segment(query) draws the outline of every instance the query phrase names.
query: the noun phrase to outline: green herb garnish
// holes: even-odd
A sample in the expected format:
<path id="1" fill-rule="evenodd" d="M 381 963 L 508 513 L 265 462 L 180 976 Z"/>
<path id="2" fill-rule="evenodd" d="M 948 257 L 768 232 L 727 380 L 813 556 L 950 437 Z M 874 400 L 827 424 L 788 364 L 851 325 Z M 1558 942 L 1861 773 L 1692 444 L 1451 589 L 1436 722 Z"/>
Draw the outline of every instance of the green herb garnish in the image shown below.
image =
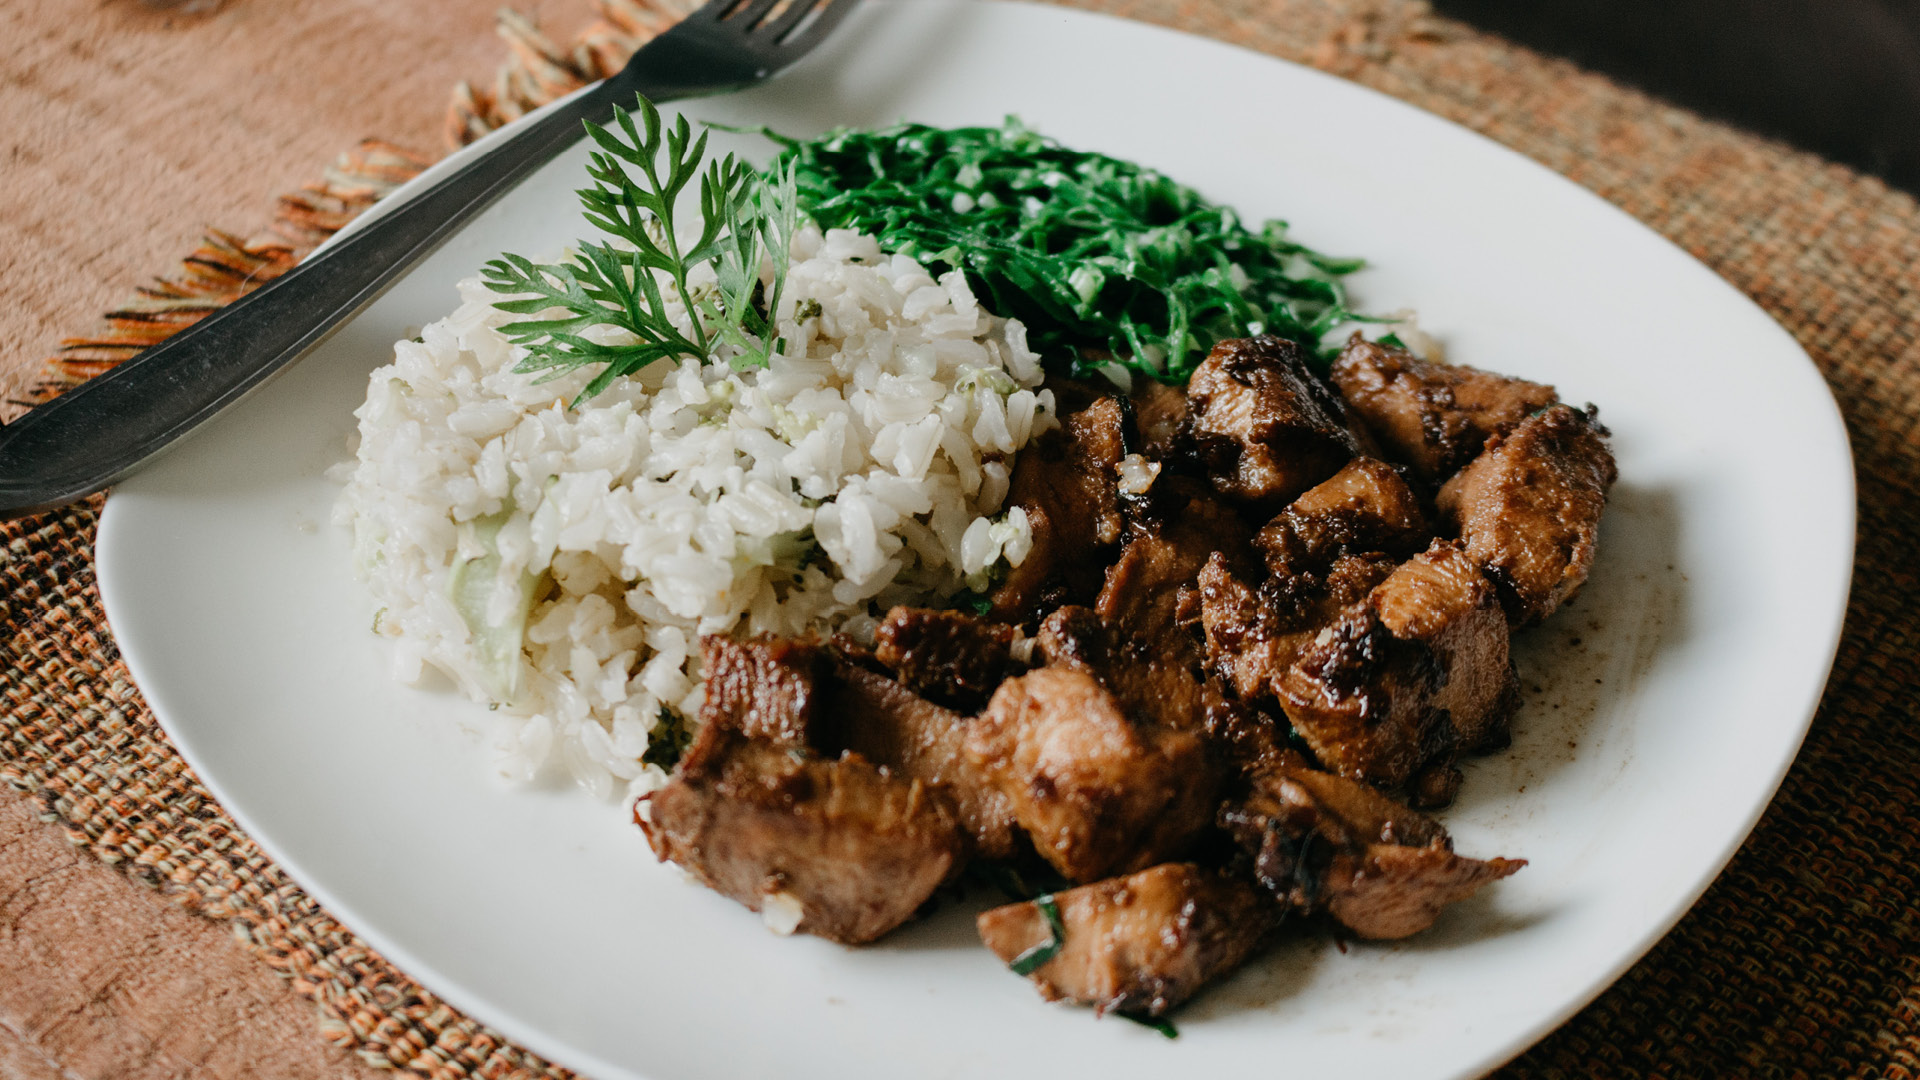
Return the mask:
<path id="1" fill-rule="evenodd" d="M 1032 901 L 1046 918 L 1050 932 L 1050 939 L 1019 954 L 1009 965 L 1010 970 L 1019 975 L 1029 975 L 1057 955 L 1064 945 L 1065 930 L 1053 894 L 1043 894 Z"/>
<path id="2" fill-rule="evenodd" d="M 1178 1039 L 1178 1029 L 1169 1021 L 1163 1018 L 1150 1016 L 1140 1013 L 1115 1010 L 1115 1014 L 1135 1023 L 1152 1029 L 1158 1032 L 1167 1039 Z"/>
<path id="3" fill-rule="evenodd" d="M 682 716 L 674 710 L 662 707 L 658 716 L 658 722 L 649 736 L 648 745 L 641 759 L 643 763 L 657 766 L 664 770 L 672 770 L 692 742 L 693 732 Z"/>
<path id="4" fill-rule="evenodd" d="M 808 141 L 768 134 L 786 147 L 774 168 L 794 171 L 801 207 L 824 228 L 847 227 L 877 236 L 882 247 L 939 266 L 960 268 L 991 311 L 1024 321 L 1038 352 L 1053 358 L 1073 357 L 1078 368 L 1116 358 L 1137 373 L 1181 383 L 1218 340 L 1262 333 L 1282 335 L 1317 349 L 1324 335 L 1351 317 L 1339 279 L 1362 265 L 1359 260 L 1331 258 L 1287 239 L 1285 223 L 1271 220 L 1253 233 L 1235 215 L 1156 171 L 1101 154 L 1069 150 L 1009 118 L 1003 126 L 948 129 L 906 124 L 871 132 L 839 131 Z"/>
<path id="5" fill-rule="evenodd" d="M 949 602 L 953 609 L 983 616 L 991 612 L 993 605 L 991 598 L 981 593 L 968 589 L 963 589 L 952 597 Z"/>
<path id="6" fill-rule="evenodd" d="M 598 150 L 591 154 L 588 173 L 595 186 L 577 191 L 587 220 L 612 239 L 582 244 L 570 260 L 543 265 L 510 253 L 486 265 L 482 276 L 490 289 L 519 297 L 495 303 L 502 311 L 532 317 L 500 327 L 502 333 L 529 352 L 514 370 L 556 378 L 585 365 L 605 365 L 579 396 L 583 399 L 662 358 L 708 360 L 722 344 L 734 348 L 734 368 L 763 367 L 780 347 L 775 325 L 797 211 L 793 173 L 774 169 L 765 180 L 732 154 L 708 163 L 706 131 L 695 138 L 684 116 L 665 127 L 658 109 L 642 95 L 635 114 L 617 108 L 611 125 L 585 125 Z M 681 216 L 681 197 L 698 177 L 698 222 Z M 632 339 L 609 344 L 588 339 L 585 330 L 613 326 Z M 697 285 L 692 280 L 700 266 L 711 267 L 713 281 Z M 762 265 L 772 263 L 771 282 L 762 282 Z M 679 299 L 679 313 L 668 308 L 669 294 Z"/>

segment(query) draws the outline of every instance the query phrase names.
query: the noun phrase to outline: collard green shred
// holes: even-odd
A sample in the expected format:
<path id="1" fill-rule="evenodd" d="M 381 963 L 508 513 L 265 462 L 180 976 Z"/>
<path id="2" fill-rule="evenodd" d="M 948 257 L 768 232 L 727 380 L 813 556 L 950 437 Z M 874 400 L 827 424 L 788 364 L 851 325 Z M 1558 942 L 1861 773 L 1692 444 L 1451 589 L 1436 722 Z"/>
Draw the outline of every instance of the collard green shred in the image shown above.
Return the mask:
<path id="1" fill-rule="evenodd" d="M 658 766 L 664 770 L 672 770 L 691 743 L 693 732 L 682 716 L 673 710 L 661 707 L 658 723 L 650 735 L 647 748 L 642 757 L 644 763 Z"/>
<path id="2" fill-rule="evenodd" d="M 1155 1030 L 1167 1039 L 1178 1039 L 1178 1032 L 1173 1023 L 1161 1017 L 1150 1016 L 1142 1013 L 1129 1012 L 1115 1010 L 1116 1014 L 1130 1021 Z"/>
<path id="3" fill-rule="evenodd" d="M 1064 944 L 1065 930 L 1053 894 L 1045 894 L 1037 897 L 1032 901 L 1046 918 L 1050 933 L 1050 939 L 1019 954 L 1009 965 L 1010 970 L 1019 975 L 1026 976 L 1041 967 L 1059 953 Z"/>
<path id="4" fill-rule="evenodd" d="M 875 235 L 885 250 L 909 255 L 939 270 L 959 266 L 989 309 L 1024 321 L 1036 351 L 1053 362 L 1070 357 L 1078 370 L 1114 357 L 1136 372 L 1179 384 L 1218 340 L 1261 333 L 1279 334 L 1318 349 L 1324 335 L 1350 318 L 1340 278 L 1360 267 L 1360 260 L 1331 258 L 1288 239 L 1284 222 L 1270 221 L 1251 231 L 1233 213 L 1156 171 L 1105 155 L 1068 149 L 1009 118 L 1002 126 L 944 129 L 910 123 L 875 131 L 837 131 L 809 141 L 768 134 L 785 146 L 768 175 L 793 169 L 801 208 L 823 227 L 853 228 Z"/>
<path id="5" fill-rule="evenodd" d="M 993 605 L 990 597 L 982 593 L 964 589 L 952 597 L 949 602 L 953 609 L 983 616 L 988 614 L 992 609 Z"/>

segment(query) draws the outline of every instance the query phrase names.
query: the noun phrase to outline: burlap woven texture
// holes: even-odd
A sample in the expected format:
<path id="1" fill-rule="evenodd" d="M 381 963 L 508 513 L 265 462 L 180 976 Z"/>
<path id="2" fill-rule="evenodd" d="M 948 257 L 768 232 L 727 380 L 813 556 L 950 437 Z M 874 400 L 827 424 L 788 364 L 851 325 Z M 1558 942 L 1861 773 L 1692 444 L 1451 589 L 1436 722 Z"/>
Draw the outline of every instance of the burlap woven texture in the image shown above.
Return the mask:
<path id="1" fill-rule="evenodd" d="M 1801 341 L 1829 380 L 1853 435 L 1860 486 L 1860 534 L 1854 595 L 1835 672 L 1806 746 L 1773 806 L 1733 864 L 1674 933 L 1598 1001 L 1503 1072 L 1511 1076 L 1920 1077 L 1920 918 L 1909 898 L 1920 872 L 1920 739 L 1913 724 L 1920 589 L 1911 561 L 1920 542 L 1920 346 L 1920 206 L 1869 178 L 1699 119 L 1565 66 L 1428 16 L 1413 4 L 1359 0 L 1234 0 L 1210 4 L 1154 0 L 1080 0 L 1077 4 L 1222 38 L 1346 75 L 1486 133 L 1586 185 L 1670 237 L 1760 303 Z M 90 551 L 96 505 L 5 526 L 0 572 L 1 777 L 37 798 L 76 843 L 201 914 L 228 922 L 321 1008 L 326 1035 L 372 1062 L 445 1077 L 560 1073 L 448 1008 L 365 947 L 292 884 L 222 813 L 166 742 L 128 679 L 99 612 Z"/>

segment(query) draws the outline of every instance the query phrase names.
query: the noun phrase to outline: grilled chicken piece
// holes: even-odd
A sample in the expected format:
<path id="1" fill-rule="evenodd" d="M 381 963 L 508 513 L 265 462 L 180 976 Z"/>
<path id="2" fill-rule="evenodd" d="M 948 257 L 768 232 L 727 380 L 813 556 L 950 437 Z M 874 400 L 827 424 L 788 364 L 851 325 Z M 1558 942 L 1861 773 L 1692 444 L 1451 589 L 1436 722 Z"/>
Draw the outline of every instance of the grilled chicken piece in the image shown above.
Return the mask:
<path id="1" fill-rule="evenodd" d="M 818 730 L 823 721 L 818 708 L 825 653 L 812 643 L 767 637 L 738 642 L 716 634 L 701 638 L 702 667 L 707 685 L 700 715 L 701 727 L 719 726 L 751 738 L 765 739 L 778 744 L 800 746 L 831 741 L 831 736 Z"/>
<path id="2" fill-rule="evenodd" d="M 1093 610 L 1064 608 L 1043 623 L 1036 649 L 1051 664 L 1071 663 L 1097 676 L 1133 715 L 1170 727 L 1204 734 L 1223 756 L 1241 763 L 1262 760 L 1277 749 L 1284 734 L 1272 717 L 1234 699 L 1225 686 L 1204 672 L 1206 658 L 1199 634 L 1199 575 L 1209 561 L 1231 551 L 1236 562 L 1255 565 L 1245 525 L 1234 511 L 1208 495 L 1187 500 L 1171 513 L 1164 502 L 1156 510 L 1159 519 L 1144 527 L 1115 562 Z"/>
<path id="3" fill-rule="evenodd" d="M 1000 682 L 1017 669 L 1010 648 L 1019 635 L 1013 626 L 991 622 L 963 612 L 894 607 L 876 630 L 875 658 L 892 671 L 897 680 L 912 691 L 936 703 L 970 713 L 983 707 Z"/>
<path id="4" fill-rule="evenodd" d="M 1452 753 L 1451 731 L 1431 705 L 1441 677 L 1432 652 L 1423 643 L 1399 641 L 1369 604 L 1350 605 L 1332 625 L 1322 630 L 1277 681 L 1275 690 L 1290 721 L 1318 760 L 1340 774 L 1391 788 L 1404 787 L 1428 762 Z"/>
<path id="5" fill-rule="evenodd" d="M 669 783 L 636 805 L 635 817 L 659 860 L 678 863 L 706 885 L 758 912 L 775 897 L 800 906 L 799 930 L 849 945 L 870 942 L 905 922 L 952 873 L 961 855 L 961 838 L 947 807 L 918 781 L 890 775 L 854 754 L 823 761 L 801 750 L 742 737 L 720 726 L 707 726 Z"/>
<path id="6" fill-rule="evenodd" d="M 1047 670 L 1072 672 L 1090 677 L 1112 694 L 1123 710 L 1138 720 L 1179 730 L 1198 730 L 1203 724 L 1204 705 L 1200 697 L 1199 682 L 1177 657 L 1154 656 L 1148 649 L 1129 647 L 1093 608 L 1070 605 L 1058 609 L 1041 622 L 1035 641 L 1035 654 Z"/>
<path id="7" fill-rule="evenodd" d="M 1190 447 L 1190 407 L 1186 396 L 1180 389 L 1152 379 L 1138 379 L 1130 395 L 1135 413 L 1135 425 L 1139 437 L 1137 451 L 1150 460 L 1163 461 L 1179 456 Z"/>
<path id="8" fill-rule="evenodd" d="M 1110 568 L 1094 607 L 1063 606 L 1043 620 L 1035 643 L 1036 657 L 1049 666 L 1069 668 L 1095 676 L 1138 719 L 1182 730 L 1197 730 L 1205 717 L 1195 670 L 1201 658 L 1184 598 L 1210 553 L 1222 546 L 1238 551 L 1246 549 L 1248 530 L 1238 515 L 1203 490 L 1190 490 L 1159 490 L 1134 523 L 1136 534 Z M 1166 488 L 1175 489 L 1187 478 L 1178 478 Z"/>
<path id="9" fill-rule="evenodd" d="M 1198 577 L 1201 622 L 1206 638 L 1208 664 L 1231 682 L 1242 701 L 1261 700 L 1316 634 L 1388 575 L 1397 558 L 1418 549 L 1429 533 L 1417 497 L 1394 467 L 1375 459 L 1356 458 L 1327 480 L 1302 494 L 1271 520 L 1254 538 L 1269 573 L 1223 554 L 1211 560 Z"/>
<path id="10" fill-rule="evenodd" d="M 1228 680 L 1242 702 L 1254 702 L 1276 694 L 1279 679 L 1323 629 L 1339 617 L 1344 608 L 1360 601 L 1393 571 L 1393 558 L 1382 554 L 1344 555 L 1336 556 L 1324 571 L 1266 577 L 1235 570 L 1225 557 L 1215 557 L 1201 572 L 1197 584 L 1209 666 Z M 1250 577 L 1261 582 L 1257 587 L 1246 583 Z"/>
<path id="11" fill-rule="evenodd" d="M 1253 774 L 1248 795 L 1223 807 L 1219 822 L 1253 858 L 1255 879 L 1287 907 L 1307 913 L 1324 911 L 1362 938 L 1386 939 L 1405 937 L 1429 927 L 1445 905 L 1470 897 L 1480 885 L 1511 875 L 1526 864 L 1524 860 L 1477 860 L 1454 855 L 1447 832 L 1431 818 L 1399 804 L 1362 783 L 1307 768 L 1295 760 Z"/>
<path id="12" fill-rule="evenodd" d="M 1404 938 L 1429 928 L 1445 906 L 1470 898 L 1482 885 L 1510 876 L 1526 865 L 1526 860 L 1499 858 L 1481 860 L 1463 857 L 1443 848 L 1372 845 L 1363 852 L 1336 855 L 1325 872 L 1327 909 L 1334 919 L 1362 938 L 1385 940 Z"/>
<path id="13" fill-rule="evenodd" d="M 1003 682 L 984 713 L 968 725 L 964 754 L 1008 799 L 1015 817 L 1041 856 L 1072 881 L 1087 881 L 1152 865 L 1178 853 L 1210 823 L 1218 780 L 1201 738 L 1192 733 L 1133 722 L 1102 684 L 1085 672 L 1047 667 Z"/>
<path id="14" fill-rule="evenodd" d="M 1213 544 L 1205 541 L 1203 526 L 1140 536 L 1127 545 L 1109 569 L 1106 583 L 1093 605 L 1097 615 L 1121 641 L 1139 646 L 1135 651 L 1180 664 L 1193 652 L 1192 636 L 1181 623 L 1181 593 L 1195 583 L 1199 571 L 1213 553 Z"/>
<path id="15" fill-rule="evenodd" d="M 1380 460 L 1365 457 L 1352 460 L 1333 476 L 1302 494 L 1262 528 L 1254 540 L 1273 574 L 1288 576 L 1323 569 L 1341 554 L 1381 552 L 1404 557 L 1418 550 L 1432 534 L 1415 493 L 1394 467 Z"/>
<path id="16" fill-rule="evenodd" d="M 1217 821 L 1251 858 L 1254 879 L 1277 899 L 1302 913 L 1321 909 L 1325 901 L 1323 868 L 1333 853 L 1363 851 L 1370 845 L 1448 846 L 1450 842 L 1443 827 L 1435 819 L 1401 805 L 1364 783 L 1312 769 L 1296 752 L 1248 775 L 1244 794 L 1223 804 Z"/>
<path id="17" fill-rule="evenodd" d="M 1029 975 L 1044 998 L 1092 1005 L 1101 1012 L 1111 1009 L 1159 1016 L 1181 1003 L 1208 982 L 1239 967 L 1274 923 L 1277 909 L 1248 884 L 1190 864 L 1172 863 L 1057 893 L 1053 898 L 1064 930 L 1057 953 Z M 1022 955 L 1053 940 L 1051 925 L 1037 902 L 1004 905 L 978 915 L 977 926 L 984 944 L 1009 965 Z"/>
<path id="18" fill-rule="evenodd" d="M 1087 599 L 1099 590 L 1101 572 L 1108 560 L 1108 550 L 1119 541 L 1124 524 L 1116 491 L 1117 466 L 1127 452 L 1129 419 L 1123 401 L 1108 396 L 1065 418 L 1061 431 L 1047 433 L 1018 456 L 1005 505 L 1024 509 L 1034 538 L 1031 550 L 992 595 L 994 616 L 1002 621 L 1021 622 L 1061 603 Z"/>
<path id="19" fill-rule="evenodd" d="M 1509 654 L 1510 637 L 1506 617 L 1492 586 L 1456 542 L 1435 541 L 1428 549 L 1399 567 L 1372 593 L 1369 602 L 1396 639 L 1421 642 L 1432 651 L 1443 681 L 1430 704 L 1446 712 L 1456 744 L 1465 751 L 1505 745 L 1509 721 L 1519 702 L 1518 680 Z"/>
<path id="20" fill-rule="evenodd" d="M 1036 641 L 1036 652 L 1050 668 L 1080 671 L 1100 680 L 1130 714 L 1175 729 L 1202 734 L 1220 757 L 1244 767 L 1280 752 L 1284 731 L 1273 717 L 1233 699 L 1218 681 L 1199 677 L 1190 658 L 1158 657 L 1114 641 L 1116 635 L 1092 608 L 1068 606 L 1057 610 L 1042 622 Z"/>
<path id="21" fill-rule="evenodd" d="M 1277 696 L 1294 727 L 1318 759 L 1336 772 L 1391 788 L 1405 788 L 1418 806 L 1439 806 L 1451 801 L 1461 779 L 1452 762 L 1460 750 L 1491 748 L 1503 741 L 1519 695 L 1510 657 L 1508 626 L 1492 587 L 1456 543 L 1439 541 L 1383 577 L 1361 601 L 1341 608 L 1304 642 L 1311 619 L 1327 610 L 1309 611 L 1287 624 L 1274 616 L 1278 603 L 1249 601 L 1230 579 L 1223 584 L 1211 566 L 1203 576 L 1203 613 L 1211 645 L 1218 644 L 1245 694 L 1267 687 Z"/>
<path id="22" fill-rule="evenodd" d="M 1591 407 L 1585 411 L 1558 404 L 1525 420 L 1495 443 L 1443 487 L 1436 501 L 1440 512 L 1458 529 L 1467 553 L 1493 582 L 1514 625 L 1525 626 L 1544 620 L 1574 595 L 1586 579 L 1595 554 L 1598 527 L 1608 491 L 1617 478 L 1617 467 L 1607 443 L 1608 431 L 1599 424 Z"/>
<path id="23" fill-rule="evenodd" d="M 1307 368 L 1305 352 L 1295 343 L 1271 336 L 1221 341 L 1191 376 L 1187 388 L 1195 447 L 1220 493 L 1271 512 L 1332 475 L 1360 449 L 1347 425 L 1345 410 L 1339 398 Z"/>
<path id="24" fill-rule="evenodd" d="M 1488 437 L 1509 431 L 1529 415 L 1556 402 L 1555 388 L 1471 368 L 1424 360 L 1408 351 L 1364 340 L 1356 333 L 1333 365 L 1332 379 L 1353 413 L 1357 414 L 1394 459 L 1409 464 L 1420 478 L 1434 484 L 1447 478 L 1479 454 Z"/>
<path id="25" fill-rule="evenodd" d="M 971 719 L 928 701 L 893 680 L 852 664 L 840 667 L 840 685 L 832 704 L 842 714 L 848 749 L 900 776 L 921 782 L 950 804 L 960 829 L 968 837 L 970 853 L 981 857 L 1005 859 L 1017 853 L 1016 829 L 1010 800 L 991 783 L 984 769 L 965 755 L 964 746 Z"/>

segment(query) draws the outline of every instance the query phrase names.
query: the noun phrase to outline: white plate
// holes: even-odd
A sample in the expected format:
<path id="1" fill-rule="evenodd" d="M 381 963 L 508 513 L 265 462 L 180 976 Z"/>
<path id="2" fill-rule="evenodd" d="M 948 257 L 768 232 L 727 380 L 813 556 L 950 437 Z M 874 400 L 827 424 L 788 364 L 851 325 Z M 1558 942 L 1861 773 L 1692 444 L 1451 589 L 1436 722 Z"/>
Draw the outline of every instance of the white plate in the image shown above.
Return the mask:
<path id="1" fill-rule="evenodd" d="M 1154 164 L 1256 218 L 1285 215 L 1307 243 L 1373 259 L 1354 292 L 1373 311 L 1414 305 L 1460 360 L 1556 383 L 1569 400 L 1601 402 L 1621 466 L 1593 578 L 1577 604 L 1518 648 L 1527 697 L 1511 751 L 1470 764 L 1463 800 L 1444 815 L 1464 854 L 1527 856 L 1532 865 L 1406 943 L 1348 947 L 1302 940 L 1267 956 L 1181 1013 L 1179 1041 L 1077 1009 L 1047 1006 L 976 943 L 967 918 L 951 911 L 865 950 L 768 936 L 755 916 L 658 865 L 617 809 L 559 788 L 515 792 L 489 779 L 484 708 L 390 683 L 321 471 L 343 457 L 351 412 L 393 341 L 454 306 L 453 282 L 504 249 L 538 254 L 583 232 L 572 207 L 582 156 L 563 158 L 483 217 L 285 378 L 112 495 L 99 534 L 99 568 L 109 618 L 139 685 L 198 774 L 253 837 L 343 921 L 444 998 L 554 1059 L 597 1077 L 1013 1077 L 1225 1075 L 1228 1069 L 1411 1079 L 1471 1076 L 1516 1053 L 1593 998 L 1678 919 L 1746 837 L 1798 748 L 1835 650 L 1850 571 L 1854 506 L 1848 441 L 1821 378 L 1789 336 L 1702 266 L 1591 194 L 1485 139 L 1351 84 L 1220 44 L 1108 18 L 1013 4 L 908 3 L 864 9 L 821 55 L 767 87 L 694 107 L 694 116 L 801 132 L 911 118 L 940 124 L 993 123 L 1012 111 L 1062 141 Z"/>

